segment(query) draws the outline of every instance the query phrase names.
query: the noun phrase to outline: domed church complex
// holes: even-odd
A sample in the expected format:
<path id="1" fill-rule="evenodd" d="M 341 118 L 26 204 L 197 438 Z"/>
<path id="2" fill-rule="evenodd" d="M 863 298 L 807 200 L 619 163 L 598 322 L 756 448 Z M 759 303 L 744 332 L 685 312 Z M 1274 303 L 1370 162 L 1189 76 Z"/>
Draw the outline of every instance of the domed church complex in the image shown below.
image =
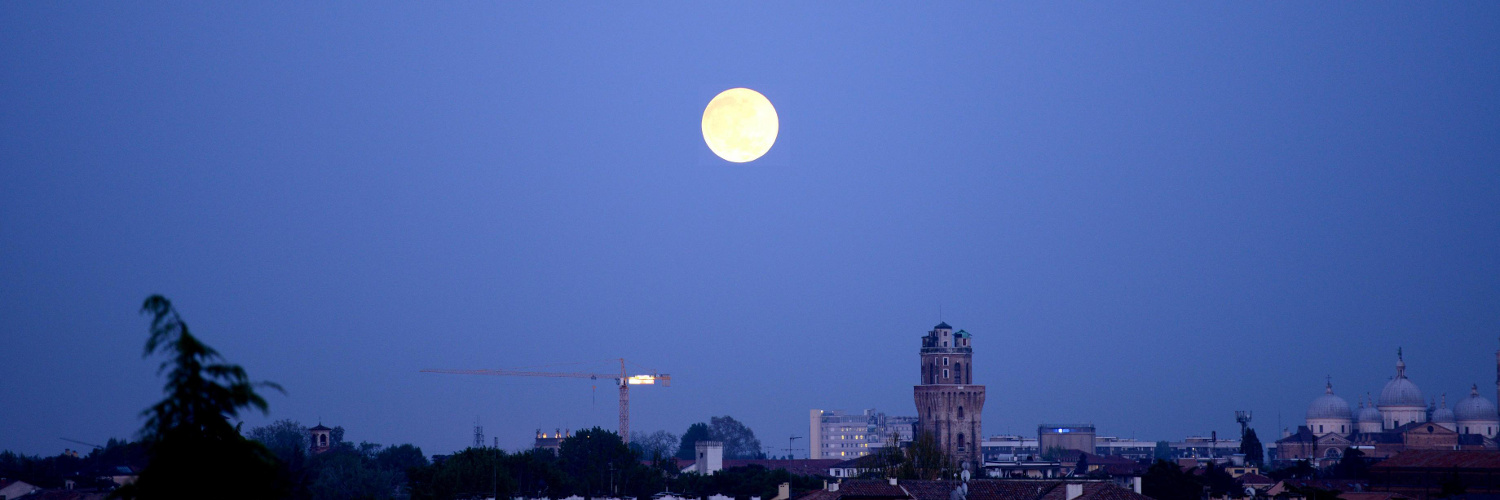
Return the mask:
<path id="1" fill-rule="evenodd" d="M 1395 375 L 1380 392 L 1377 400 L 1365 395 L 1355 409 L 1343 398 L 1335 394 L 1330 380 L 1325 386 L 1325 393 L 1314 400 L 1308 407 L 1305 424 L 1293 432 L 1287 432 L 1275 443 L 1279 460 L 1311 460 L 1321 466 L 1337 462 L 1349 447 L 1358 449 L 1370 458 L 1385 458 L 1405 450 L 1497 450 L 1497 436 L 1500 432 L 1500 415 L 1494 402 L 1480 395 L 1475 383 L 1467 396 L 1448 409 L 1446 393 L 1439 403 L 1426 400 L 1417 385 L 1407 377 L 1403 356 L 1399 349 Z M 1500 351 L 1497 351 L 1496 395 L 1500 398 Z"/>

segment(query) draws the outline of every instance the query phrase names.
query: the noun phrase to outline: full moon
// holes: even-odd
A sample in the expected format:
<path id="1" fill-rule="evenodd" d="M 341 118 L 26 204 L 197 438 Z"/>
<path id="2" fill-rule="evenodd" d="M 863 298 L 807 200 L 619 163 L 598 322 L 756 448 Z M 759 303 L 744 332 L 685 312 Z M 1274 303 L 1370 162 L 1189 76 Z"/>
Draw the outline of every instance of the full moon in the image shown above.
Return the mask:
<path id="1" fill-rule="evenodd" d="M 707 144 L 714 153 L 725 160 L 737 163 L 750 162 L 764 155 L 774 143 L 779 130 L 779 120 L 775 109 L 764 95 L 747 88 L 734 88 L 722 92 L 712 99 L 705 109 L 702 120 L 702 133 Z"/>

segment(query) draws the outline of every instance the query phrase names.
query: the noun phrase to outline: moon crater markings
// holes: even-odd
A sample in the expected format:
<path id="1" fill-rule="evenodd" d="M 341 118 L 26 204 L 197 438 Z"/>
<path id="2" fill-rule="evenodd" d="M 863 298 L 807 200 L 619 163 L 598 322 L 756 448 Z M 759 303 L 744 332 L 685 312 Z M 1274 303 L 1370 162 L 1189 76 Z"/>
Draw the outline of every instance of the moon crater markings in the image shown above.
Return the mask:
<path id="1" fill-rule="evenodd" d="M 750 162 L 763 156 L 775 142 L 779 129 L 779 120 L 775 109 L 767 98 L 758 92 L 747 88 L 733 88 L 722 92 L 713 98 L 705 109 L 702 121 L 702 132 L 707 145 L 718 156 L 728 161 L 738 163 Z"/>

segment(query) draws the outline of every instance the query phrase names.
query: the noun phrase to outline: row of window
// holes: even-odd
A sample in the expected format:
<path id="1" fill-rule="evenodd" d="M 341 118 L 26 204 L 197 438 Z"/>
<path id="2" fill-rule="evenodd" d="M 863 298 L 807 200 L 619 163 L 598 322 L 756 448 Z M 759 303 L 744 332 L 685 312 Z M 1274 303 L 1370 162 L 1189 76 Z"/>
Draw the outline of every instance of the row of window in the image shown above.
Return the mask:
<path id="1" fill-rule="evenodd" d="M 1483 434 L 1487 436 L 1493 435 L 1494 431 L 1494 427 L 1486 427 Z M 1338 433 L 1343 434 L 1347 433 L 1345 425 L 1340 425 Z M 1471 434 L 1471 427 L 1465 427 L 1461 430 L 1463 434 Z M 958 409 L 958 418 L 963 419 L 963 410 L 961 406 Z M 1319 423 L 1317 432 L 1321 433 L 1325 432 L 1324 426 Z M 1400 426 L 1399 420 L 1395 420 L 1392 424 L 1396 427 Z M 1477 427 L 1472 429 L 1477 430 Z"/>

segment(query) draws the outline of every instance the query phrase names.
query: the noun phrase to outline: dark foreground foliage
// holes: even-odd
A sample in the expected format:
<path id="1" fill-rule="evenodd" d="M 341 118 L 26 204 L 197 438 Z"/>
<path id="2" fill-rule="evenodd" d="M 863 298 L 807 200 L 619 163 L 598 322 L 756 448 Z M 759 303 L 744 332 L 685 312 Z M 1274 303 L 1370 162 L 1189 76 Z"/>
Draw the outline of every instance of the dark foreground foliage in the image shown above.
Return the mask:
<path id="1" fill-rule="evenodd" d="M 287 485 L 277 480 L 276 458 L 266 447 L 255 441 L 244 438 L 230 420 L 246 409 L 267 410 L 267 402 L 254 390 L 259 387 L 281 390 L 276 384 L 251 382 L 242 367 L 224 362 L 219 353 L 196 338 L 168 300 L 158 294 L 147 298 L 140 311 L 153 317 L 145 350 L 146 358 L 159 353 L 167 356 L 157 371 L 166 374 L 165 398 L 145 411 L 147 422 L 141 432 L 149 460 L 137 481 L 117 491 L 122 498 L 190 498 L 208 495 L 223 498 L 269 498 L 285 496 Z"/>
<path id="2" fill-rule="evenodd" d="M 779 483 L 791 483 L 793 490 L 820 488 L 821 479 L 756 466 L 732 468 L 710 475 L 682 474 L 671 454 L 680 450 L 677 436 L 663 432 L 648 434 L 636 445 L 628 447 L 616 433 L 595 427 L 563 439 L 560 451 L 537 450 L 509 453 L 493 448 L 473 448 L 429 461 L 417 447 L 344 442 L 342 428 L 332 429 L 330 449 L 311 454 L 309 430 L 297 421 L 283 420 L 245 432 L 235 422 L 244 410 L 268 411 L 268 405 L 257 389 L 282 390 L 277 384 L 251 381 L 243 367 L 230 363 L 194 335 L 168 299 L 158 295 L 147 299 L 140 310 L 152 318 L 144 357 L 163 356 L 158 372 L 165 376 L 165 397 L 142 413 L 146 420 L 138 442 L 114 441 L 85 455 L 71 452 L 47 459 L 0 452 L 0 477 L 19 479 L 44 488 L 62 488 L 67 480 L 82 488 L 113 488 L 112 476 L 139 474 L 136 481 L 115 491 L 117 497 L 131 499 L 217 498 L 226 499 L 459 499 L 521 496 L 543 498 L 622 496 L 645 499 L 664 491 L 698 497 L 721 494 L 741 499 L 774 497 Z M 679 443 L 689 449 L 701 438 L 726 442 L 726 458 L 765 458 L 759 441 L 748 427 L 724 415 L 693 426 Z"/>

